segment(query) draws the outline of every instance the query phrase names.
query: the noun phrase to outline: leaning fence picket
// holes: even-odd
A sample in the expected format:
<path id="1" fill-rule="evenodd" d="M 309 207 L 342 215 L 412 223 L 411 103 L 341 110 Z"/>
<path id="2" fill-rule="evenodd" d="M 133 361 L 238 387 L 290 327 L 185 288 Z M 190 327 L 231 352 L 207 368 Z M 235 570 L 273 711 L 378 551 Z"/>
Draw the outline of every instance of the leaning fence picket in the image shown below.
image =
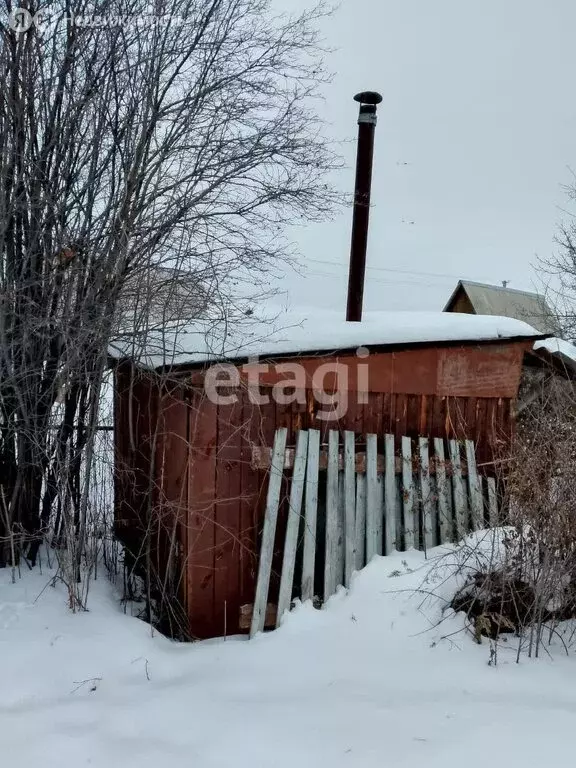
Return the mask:
<path id="1" fill-rule="evenodd" d="M 356 558 L 355 519 L 356 515 L 355 506 L 355 434 L 347 430 L 344 434 L 344 522 L 345 550 L 345 563 L 344 586 L 349 587 L 352 574 L 356 566 Z"/>
<path id="2" fill-rule="evenodd" d="M 465 489 L 463 483 L 459 442 L 453 439 L 449 441 L 449 445 L 452 468 L 452 479 L 454 503 L 454 508 L 457 536 L 459 540 L 464 537 L 468 531 L 466 508 L 466 498 Z"/>
<path id="3" fill-rule="evenodd" d="M 355 567 L 358 571 L 365 566 L 366 562 L 365 552 L 366 550 L 366 478 L 365 474 L 358 473 L 356 477 L 356 508 L 355 531 L 355 545 L 356 563 Z"/>
<path id="4" fill-rule="evenodd" d="M 380 555 L 384 554 L 384 529 L 385 507 L 385 477 L 383 473 L 378 473 L 377 476 L 378 500 L 378 515 L 377 519 L 378 523 L 377 535 L 380 548 L 378 552 Z"/>
<path id="5" fill-rule="evenodd" d="M 324 601 L 334 594 L 339 585 L 350 586 L 353 572 L 362 568 L 376 554 L 388 554 L 396 549 L 431 548 L 437 544 L 452 541 L 455 531 L 458 539 L 487 522 L 492 526 L 498 525 L 499 510 L 495 477 L 480 477 L 476 463 L 474 443 L 470 440 L 464 441 L 467 473 L 465 477 L 460 442 L 454 439 L 448 441 L 448 462 L 443 439 L 433 438 L 434 454 L 432 459 L 429 437 L 419 437 L 415 444 L 409 436 L 402 436 L 400 442 L 400 466 L 396 457 L 394 434 L 383 435 L 384 455 L 378 455 L 378 435 L 366 434 L 366 452 L 356 455 L 356 435 L 345 430 L 342 446 L 338 430 L 329 430 L 327 450 L 321 449 L 319 430 L 298 431 L 296 449 L 286 450 L 287 430 L 280 427 L 276 432 L 270 458 L 269 480 L 256 588 L 250 631 L 251 637 L 264 628 L 282 484 L 285 469 L 292 469 L 276 621 L 277 627 L 291 604 L 299 543 L 300 521 L 304 510 L 301 592 L 302 601 L 314 598 L 316 561 L 317 535 L 320 467 L 326 467 L 325 537 L 324 544 Z M 253 461 L 262 461 L 262 453 L 255 452 Z M 487 516 L 484 512 L 484 486 L 487 503 Z"/>
<path id="6" fill-rule="evenodd" d="M 486 477 L 487 486 L 489 521 L 489 525 L 496 528 L 499 524 L 498 505 L 497 500 L 496 481 L 494 477 Z"/>
<path id="7" fill-rule="evenodd" d="M 337 556 L 338 523 L 339 511 L 338 465 L 339 461 L 338 453 L 339 447 L 339 432 L 330 429 L 328 439 L 328 457 L 326 491 L 326 524 L 325 547 L 324 590 L 324 599 L 326 600 L 335 593 L 337 585 L 336 580 Z"/>
<path id="8" fill-rule="evenodd" d="M 375 554 L 382 554 L 382 512 L 380 502 L 380 492 L 377 473 L 377 436 L 369 433 L 366 437 L 366 553 L 366 561 L 369 562 Z"/>
<path id="9" fill-rule="evenodd" d="M 411 440 L 408 436 L 403 436 L 401 440 L 402 462 L 403 497 L 404 525 L 405 543 L 406 549 L 415 548 L 419 546 L 416 521 L 417 511 L 414 501 L 412 450 Z"/>
<path id="10" fill-rule="evenodd" d="M 449 486 L 446 475 L 446 469 L 444 445 L 442 438 L 434 438 L 434 446 L 437 498 L 439 522 L 440 543 L 450 542 L 453 537 L 453 522 L 450 509 L 449 490 Z"/>
<path id="11" fill-rule="evenodd" d="M 429 468 L 429 447 L 428 438 L 420 437 L 419 442 L 420 491 L 421 489 L 423 517 L 422 515 L 423 539 L 425 551 L 431 548 L 436 544 L 434 535 L 433 508 L 433 500 L 431 490 L 431 486 Z"/>
<path id="12" fill-rule="evenodd" d="M 320 434 L 318 430 L 310 429 L 308 433 L 308 449 L 305 488 L 305 511 L 301 590 L 301 601 L 311 600 L 314 595 L 315 558 L 317 538 L 318 477 L 319 469 L 319 454 Z"/>
<path id="13" fill-rule="evenodd" d="M 287 434 L 287 428 L 281 428 L 276 431 L 271 461 L 269 480 L 258 572 L 255 598 L 250 631 L 250 637 L 263 630 L 264 626 L 270 579 L 281 486 L 282 482 Z"/>
<path id="14" fill-rule="evenodd" d="M 394 442 L 394 435 L 390 434 L 385 434 L 385 503 L 384 507 L 385 527 L 385 554 L 389 554 L 397 548 L 396 511 L 396 484 L 395 465 Z"/>
<path id="15" fill-rule="evenodd" d="M 397 550 L 401 550 L 405 549 L 404 541 L 403 518 L 403 504 L 402 497 L 403 493 L 402 482 L 402 478 L 401 474 L 397 474 L 395 480 L 395 498 L 396 520 L 396 546 Z"/>
<path id="16" fill-rule="evenodd" d="M 466 440 L 465 444 L 466 448 L 467 471 L 470 502 L 472 530 L 480 530 L 484 524 L 484 508 L 482 494 L 477 470 L 474 444 L 472 440 Z"/>
<path id="17" fill-rule="evenodd" d="M 308 432 L 301 430 L 298 435 L 289 500 L 289 507 L 287 525 L 284 544 L 284 549 L 277 610 L 276 626 L 279 627 L 285 611 L 289 610 L 291 605 L 299 527 L 300 522 L 306 467 L 308 440 Z"/>
<path id="18" fill-rule="evenodd" d="M 345 574 L 345 505 L 344 472 L 340 471 L 338 475 L 338 501 L 337 534 L 335 540 L 335 588 L 340 585 L 344 584 Z"/>

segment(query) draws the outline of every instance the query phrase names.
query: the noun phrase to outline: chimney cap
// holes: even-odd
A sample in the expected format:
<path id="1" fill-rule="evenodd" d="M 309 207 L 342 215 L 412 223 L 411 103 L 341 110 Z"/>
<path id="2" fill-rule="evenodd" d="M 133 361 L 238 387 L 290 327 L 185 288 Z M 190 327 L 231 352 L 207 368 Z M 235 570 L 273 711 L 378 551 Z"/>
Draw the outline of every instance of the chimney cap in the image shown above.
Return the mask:
<path id="1" fill-rule="evenodd" d="M 379 104 L 383 99 L 382 95 L 377 92 L 369 91 L 365 91 L 359 93 L 354 96 L 354 100 L 362 104 L 366 104 L 375 105 Z"/>

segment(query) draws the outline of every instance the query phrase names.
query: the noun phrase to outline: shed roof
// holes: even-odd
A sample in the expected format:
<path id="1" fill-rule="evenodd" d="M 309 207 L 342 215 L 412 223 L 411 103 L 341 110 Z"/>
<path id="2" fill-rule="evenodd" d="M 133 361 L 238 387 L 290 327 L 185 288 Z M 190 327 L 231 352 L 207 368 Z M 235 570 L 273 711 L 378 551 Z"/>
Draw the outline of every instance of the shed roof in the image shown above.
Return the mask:
<path id="1" fill-rule="evenodd" d="M 535 353 L 539 355 L 549 355 L 568 371 L 572 377 L 576 375 L 576 346 L 570 342 L 556 337 L 552 337 L 536 341 L 533 348 Z"/>
<path id="2" fill-rule="evenodd" d="M 345 322 L 339 313 L 327 311 L 309 314 L 305 316 L 292 313 L 278 313 L 267 318 L 248 318 L 240 325 L 204 319 L 176 333 L 169 330 L 148 334 L 140 349 L 127 342 L 115 342 L 109 353 L 116 358 L 133 358 L 146 367 L 155 368 L 167 365 L 191 364 L 256 357 L 266 358 L 299 354 L 329 352 L 360 347 L 403 346 L 419 344 L 488 342 L 501 340 L 541 338 L 546 336 L 526 323 L 512 318 L 436 312 L 368 312 L 361 323 Z"/>
<path id="3" fill-rule="evenodd" d="M 467 296 L 476 314 L 503 316 L 521 320 L 538 329 L 543 333 L 559 333 L 554 321 L 552 312 L 543 297 L 536 293 L 470 281 L 460 280 L 444 308 L 444 312 L 451 312 L 454 305 L 459 296 L 462 292 Z"/>

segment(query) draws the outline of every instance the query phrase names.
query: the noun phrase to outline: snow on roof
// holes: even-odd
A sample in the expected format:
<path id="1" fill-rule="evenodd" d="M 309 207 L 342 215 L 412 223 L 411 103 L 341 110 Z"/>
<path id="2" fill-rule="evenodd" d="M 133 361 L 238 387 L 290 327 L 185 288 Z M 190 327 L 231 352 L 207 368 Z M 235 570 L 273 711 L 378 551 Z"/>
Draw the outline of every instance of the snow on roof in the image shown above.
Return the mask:
<path id="1" fill-rule="evenodd" d="M 576 345 L 557 337 L 553 337 L 540 340 L 534 343 L 534 351 L 545 350 L 559 359 L 571 368 L 576 368 Z"/>
<path id="2" fill-rule="evenodd" d="M 340 312 L 328 311 L 310 313 L 305 316 L 287 312 L 257 319 L 250 317 L 240 324 L 203 320 L 194 325 L 177 331 L 167 330 L 148 334 L 140 349 L 136 348 L 132 341 L 117 341 L 110 347 L 110 354 L 116 358 L 132 358 L 149 368 L 186 363 L 193 364 L 219 360 L 229 360 L 251 357 L 272 357 L 290 354 L 324 352 L 367 346 L 402 345 L 417 343 L 490 341 L 502 339 L 542 337 L 541 333 L 522 321 L 504 317 L 435 312 L 366 312 L 361 323 L 350 323 L 343 320 Z"/>

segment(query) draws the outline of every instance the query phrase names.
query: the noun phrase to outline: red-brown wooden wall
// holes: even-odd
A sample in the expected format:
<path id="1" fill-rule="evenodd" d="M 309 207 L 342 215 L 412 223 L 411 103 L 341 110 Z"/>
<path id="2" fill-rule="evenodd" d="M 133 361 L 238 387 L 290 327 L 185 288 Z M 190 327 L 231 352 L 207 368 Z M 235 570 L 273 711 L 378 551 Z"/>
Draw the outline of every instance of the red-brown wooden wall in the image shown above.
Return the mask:
<path id="1" fill-rule="evenodd" d="M 266 477 L 251 466 L 252 446 L 271 446 L 276 428 L 287 427 L 289 444 L 294 444 L 296 430 L 307 428 L 353 430 L 361 443 L 367 433 L 474 439 L 480 464 L 492 460 L 496 440 L 506 440 L 512 431 L 514 401 L 518 390 L 523 356 L 532 342 L 514 341 L 498 343 L 448 345 L 380 351 L 361 361 L 355 355 L 319 356 L 297 359 L 307 371 L 306 403 L 254 405 L 245 386 L 235 389 L 237 403 L 215 406 L 202 388 L 203 371 L 196 367 L 159 374 L 120 363 L 116 371 L 115 420 L 116 470 L 116 532 L 137 561 L 153 571 L 156 590 L 168 598 L 170 621 L 167 632 L 181 626 L 186 636 L 202 638 L 237 632 L 240 606 L 253 601 L 257 565 L 258 535 L 261 528 Z M 369 396 L 366 404 L 356 403 L 355 376 L 350 375 L 349 409 L 337 423 L 317 419 L 318 405 L 309 384 L 314 370 L 328 359 L 346 363 L 353 371 L 358 362 L 369 365 Z M 279 379 L 272 372 L 261 380 L 264 392 Z M 279 554 L 283 546 L 279 535 L 277 545 Z"/>

